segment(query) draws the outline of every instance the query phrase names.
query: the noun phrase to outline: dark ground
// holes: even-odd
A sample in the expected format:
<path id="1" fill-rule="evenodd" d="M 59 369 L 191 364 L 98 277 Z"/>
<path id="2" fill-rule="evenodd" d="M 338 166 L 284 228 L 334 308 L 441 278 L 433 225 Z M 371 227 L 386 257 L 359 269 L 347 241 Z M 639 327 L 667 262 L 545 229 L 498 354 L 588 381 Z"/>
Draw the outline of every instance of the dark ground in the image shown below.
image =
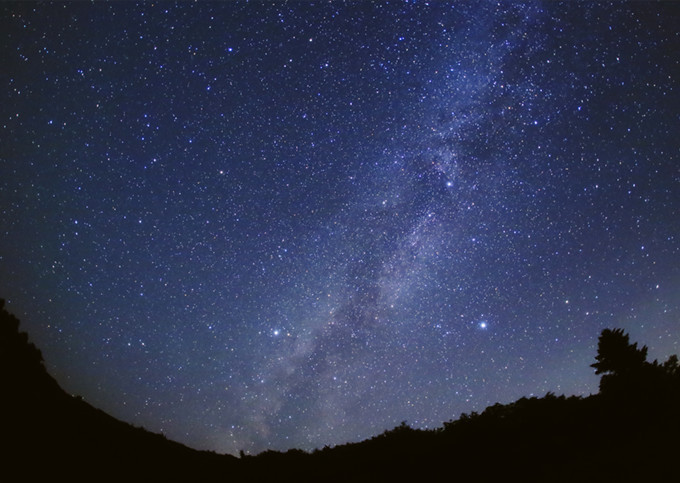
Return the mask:
<path id="1" fill-rule="evenodd" d="M 509 405 L 493 405 L 480 414 L 464 415 L 436 430 L 413 430 L 405 424 L 371 439 L 308 453 L 294 449 L 285 453 L 270 451 L 254 456 L 237 457 L 198 451 L 115 419 L 80 399 L 66 394 L 44 368 L 41 353 L 19 329 L 19 321 L 5 310 L 0 313 L 0 369 L 4 387 L 2 395 L 3 455 L 2 472 L 27 481 L 62 478 L 79 481 L 125 480 L 130 481 L 460 481 L 674 481 L 680 481 L 678 462 L 680 425 L 680 371 L 673 357 L 663 364 L 645 362 L 646 349 L 629 344 L 627 334 L 603 331 L 595 368 L 603 374 L 600 393 L 586 398 L 548 395 L 542 398 L 523 398 Z"/>

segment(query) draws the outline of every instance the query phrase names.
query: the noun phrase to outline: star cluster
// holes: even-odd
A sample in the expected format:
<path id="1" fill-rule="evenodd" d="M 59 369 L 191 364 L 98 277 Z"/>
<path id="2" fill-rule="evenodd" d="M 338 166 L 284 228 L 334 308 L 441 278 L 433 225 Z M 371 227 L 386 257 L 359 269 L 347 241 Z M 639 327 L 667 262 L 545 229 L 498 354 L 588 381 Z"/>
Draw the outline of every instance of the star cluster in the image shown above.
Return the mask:
<path id="1" fill-rule="evenodd" d="M 533 394 L 597 392 L 597 380 L 590 367 L 601 328 L 623 327 L 650 348 L 652 358 L 680 352 L 680 242 L 679 6 L 670 4 L 404 2 L 46 3 L 2 3 L 0 21 L 2 79 L 0 177 L 0 292 L 43 352 L 50 371 L 65 388 L 115 416 L 194 447 L 232 453 L 319 447 L 369 438 L 406 420 L 413 427 L 436 427 L 462 413 Z"/>

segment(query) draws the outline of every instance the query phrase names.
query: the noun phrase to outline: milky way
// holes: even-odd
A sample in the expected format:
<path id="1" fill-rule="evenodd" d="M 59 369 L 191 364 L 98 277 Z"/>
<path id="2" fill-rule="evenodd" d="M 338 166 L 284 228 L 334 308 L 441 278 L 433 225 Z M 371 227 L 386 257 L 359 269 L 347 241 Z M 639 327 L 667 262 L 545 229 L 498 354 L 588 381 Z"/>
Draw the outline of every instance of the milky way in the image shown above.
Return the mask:
<path id="1" fill-rule="evenodd" d="M 598 334 L 604 327 L 622 327 L 660 359 L 680 351 L 680 169 L 679 114 L 680 8 L 677 3 L 453 3 L 449 2 L 340 3 L 2 3 L 1 12 L 2 147 L 0 153 L 0 294 L 43 352 L 48 369 L 65 389 L 117 417 L 195 447 L 227 452 L 318 448 L 368 438 L 405 421 L 413 427 L 436 427 L 467 412 L 545 392 L 586 395 L 598 391 L 592 368 Z"/>

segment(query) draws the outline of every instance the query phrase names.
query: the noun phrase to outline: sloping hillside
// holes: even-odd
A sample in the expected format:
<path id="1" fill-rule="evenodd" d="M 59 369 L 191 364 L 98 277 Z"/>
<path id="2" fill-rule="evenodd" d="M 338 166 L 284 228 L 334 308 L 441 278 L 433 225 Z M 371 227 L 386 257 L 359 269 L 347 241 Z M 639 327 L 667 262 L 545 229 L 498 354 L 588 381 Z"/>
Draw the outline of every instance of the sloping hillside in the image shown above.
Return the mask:
<path id="1" fill-rule="evenodd" d="M 477 481 L 515 480 L 534 481 L 656 481 L 680 477 L 677 458 L 680 447 L 680 367 L 674 355 L 664 363 L 646 362 L 646 347 L 639 348 L 621 331 L 603 330 L 594 368 L 603 375 L 600 394 L 585 398 L 548 395 L 542 398 L 523 398 L 513 404 L 491 406 L 480 414 L 464 415 L 436 430 L 415 430 L 405 424 L 363 442 L 318 450 L 311 453 L 293 450 L 284 453 L 272 451 L 240 458 L 193 450 L 163 437 L 122 422 L 65 393 L 44 368 L 41 353 L 19 329 L 19 321 L 4 309 L 4 301 L 0 301 L 0 376 L 3 382 L 2 409 L 3 468 L 25 480 L 64 477 L 80 481 L 120 480 L 263 481 Z"/>
<path id="2" fill-rule="evenodd" d="M 114 479 L 118 477 L 155 478 L 186 476 L 198 477 L 233 468 L 238 462 L 237 458 L 196 451 L 158 435 L 122 422 L 91 406 L 79 398 L 66 394 L 45 370 L 40 352 L 28 339 L 27 334 L 18 331 L 19 321 L 4 309 L 4 301 L 0 301 L 0 376 L 3 382 L 2 403 L 4 460 L 28 479 L 60 475 L 85 480 Z"/>

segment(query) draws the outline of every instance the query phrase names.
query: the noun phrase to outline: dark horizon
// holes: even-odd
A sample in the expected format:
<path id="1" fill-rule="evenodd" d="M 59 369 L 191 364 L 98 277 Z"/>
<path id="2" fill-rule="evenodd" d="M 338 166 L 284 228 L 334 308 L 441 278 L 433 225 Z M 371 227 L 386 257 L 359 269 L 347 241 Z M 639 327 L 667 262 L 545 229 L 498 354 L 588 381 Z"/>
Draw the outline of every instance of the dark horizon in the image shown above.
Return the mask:
<path id="1" fill-rule="evenodd" d="M 661 481 L 675 474 L 680 424 L 680 364 L 676 354 L 663 361 L 647 361 L 648 348 L 630 340 L 629 335 L 620 329 L 601 331 L 593 369 L 601 376 L 598 394 L 585 397 L 547 394 L 543 397 L 522 398 L 510 404 L 495 404 L 478 413 L 464 414 L 434 430 L 415 430 L 405 423 L 366 440 L 307 452 L 294 448 L 285 453 L 269 450 L 252 457 L 241 452 L 238 457 L 195 450 L 118 420 L 65 393 L 45 370 L 40 351 L 19 328 L 19 320 L 4 309 L 5 301 L 0 298 L 0 378 L 4 395 L 0 407 L 3 423 L 5 470 L 12 474 L 49 478 L 69 477 L 70 481 L 90 481 L 105 472 L 106 480 L 132 479 L 138 481 L 167 479 L 261 481 L 396 481 L 441 478 L 444 474 L 481 481 L 496 481 L 500 478 L 520 478 L 524 481 Z"/>

